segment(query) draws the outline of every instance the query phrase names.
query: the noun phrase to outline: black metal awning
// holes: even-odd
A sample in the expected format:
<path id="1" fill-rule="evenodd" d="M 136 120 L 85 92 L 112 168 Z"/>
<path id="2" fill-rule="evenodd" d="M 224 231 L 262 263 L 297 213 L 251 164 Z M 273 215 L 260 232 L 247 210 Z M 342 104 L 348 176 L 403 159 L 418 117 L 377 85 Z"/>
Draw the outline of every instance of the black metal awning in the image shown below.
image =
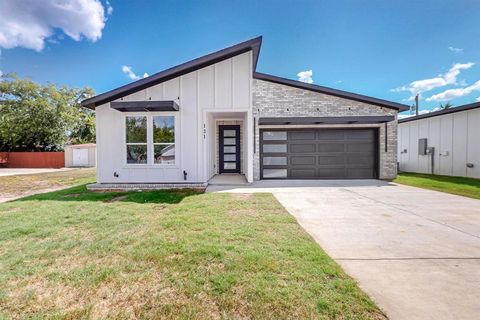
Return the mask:
<path id="1" fill-rule="evenodd" d="M 305 125 L 328 124 L 373 124 L 384 123 L 389 122 L 395 120 L 395 116 L 342 116 L 340 117 L 265 117 L 259 118 L 259 125 Z"/>
<path id="2" fill-rule="evenodd" d="M 149 101 L 127 101 L 111 102 L 110 104 L 111 108 L 117 110 L 121 112 L 138 112 L 151 111 L 149 112 L 156 111 L 179 111 L 179 106 L 176 102 L 172 100 L 160 101 L 155 101 L 151 100 Z"/>

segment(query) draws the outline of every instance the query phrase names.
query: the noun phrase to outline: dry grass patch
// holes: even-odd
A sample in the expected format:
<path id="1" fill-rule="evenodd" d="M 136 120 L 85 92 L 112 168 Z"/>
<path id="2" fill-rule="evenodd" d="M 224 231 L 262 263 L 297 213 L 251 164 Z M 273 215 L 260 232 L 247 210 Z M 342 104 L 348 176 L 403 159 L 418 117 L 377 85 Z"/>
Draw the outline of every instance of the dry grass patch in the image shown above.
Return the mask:
<path id="1" fill-rule="evenodd" d="M 33 194 L 44 191 L 52 191 L 62 187 L 91 183 L 95 181 L 95 168 L 86 168 L 84 169 L 75 169 L 64 171 L 49 173 L 43 173 L 23 175 L 7 176 L 0 177 L 0 198 L 9 198 Z"/>

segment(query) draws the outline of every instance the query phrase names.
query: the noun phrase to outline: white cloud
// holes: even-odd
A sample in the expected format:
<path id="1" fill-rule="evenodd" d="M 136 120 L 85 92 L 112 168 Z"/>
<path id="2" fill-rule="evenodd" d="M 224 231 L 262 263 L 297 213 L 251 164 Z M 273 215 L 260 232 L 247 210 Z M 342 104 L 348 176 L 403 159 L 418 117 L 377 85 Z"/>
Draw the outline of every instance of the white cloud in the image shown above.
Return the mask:
<path id="1" fill-rule="evenodd" d="M 472 85 L 467 87 L 454 89 L 449 89 L 437 94 L 433 95 L 426 99 L 426 101 L 445 101 L 464 96 L 471 94 L 474 91 L 480 91 L 480 80 L 479 80 Z"/>
<path id="2" fill-rule="evenodd" d="M 312 77 L 313 75 L 313 71 L 311 70 L 305 70 L 307 71 L 302 71 L 297 74 L 298 80 L 299 81 L 311 84 L 313 81 Z"/>
<path id="3" fill-rule="evenodd" d="M 476 100 L 478 102 L 480 102 L 480 97 L 477 97 Z"/>
<path id="4" fill-rule="evenodd" d="M 411 93 L 411 97 L 408 100 L 410 101 L 414 99 L 415 95 L 420 93 L 429 91 L 433 89 L 443 87 L 449 85 L 457 85 L 457 78 L 461 71 L 468 69 L 475 65 L 475 63 L 470 62 L 468 63 L 459 63 L 455 64 L 445 73 L 433 78 L 414 81 L 407 85 L 396 88 L 389 90 L 392 92 L 397 92 L 408 91 Z"/>
<path id="5" fill-rule="evenodd" d="M 456 53 L 462 53 L 464 49 L 462 48 L 458 48 L 450 46 L 449 45 L 448 49 L 453 52 Z"/>
<path id="6" fill-rule="evenodd" d="M 134 73 L 131 67 L 126 65 L 123 65 L 121 68 L 122 72 L 126 74 L 131 80 L 138 80 L 142 77 Z M 148 73 L 144 73 L 143 76 L 143 78 L 145 78 L 149 76 Z"/>
<path id="7" fill-rule="evenodd" d="M 113 13 L 113 8 L 108 0 L 107 2 L 106 0 L 107 14 L 110 15 Z"/>
<path id="8" fill-rule="evenodd" d="M 45 46 L 45 40 L 53 36 L 57 29 L 76 41 L 80 41 L 83 37 L 93 42 L 101 38 L 106 19 L 102 3 L 98 0 L 4 0 L 0 2 L 0 47 L 8 49 L 18 47 L 22 47 L 39 51 L 43 50 Z M 108 12 L 114 9 L 107 9 Z"/>

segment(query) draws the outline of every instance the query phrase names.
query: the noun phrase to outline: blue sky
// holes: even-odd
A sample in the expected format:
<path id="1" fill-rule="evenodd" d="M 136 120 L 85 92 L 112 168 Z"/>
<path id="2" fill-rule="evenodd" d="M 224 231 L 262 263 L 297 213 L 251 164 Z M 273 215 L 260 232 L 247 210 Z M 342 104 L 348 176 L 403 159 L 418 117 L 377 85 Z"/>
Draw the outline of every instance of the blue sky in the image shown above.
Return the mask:
<path id="1" fill-rule="evenodd" d="M 135 75 L 151 74 L 205 54 L 259 35 L 264 37 L 257 71 L 298 80 L 298 72 L 312 70 L 313 83 L 409 104 L 414 93 L 421 92 L 421 109 L 432 109 L 448 101 L 456 105 L 474 102 L 480 97 L 480 53 L 480 29 L 478 25 L 480 0 L 387 1 L 383 0 L 319 1 L 166 1 L 101 0 L 65 0 L 72 5 L 59 8 L 57 0 L 24 0 L 24 7 L 15 0 L 3 0 L 0 4 L 0 72 L 14 72 L 42 83 L 51 82 L 76 86 L 90 86 L 100 93 L 132 81 L 121 66 L 129 66 Z"/>

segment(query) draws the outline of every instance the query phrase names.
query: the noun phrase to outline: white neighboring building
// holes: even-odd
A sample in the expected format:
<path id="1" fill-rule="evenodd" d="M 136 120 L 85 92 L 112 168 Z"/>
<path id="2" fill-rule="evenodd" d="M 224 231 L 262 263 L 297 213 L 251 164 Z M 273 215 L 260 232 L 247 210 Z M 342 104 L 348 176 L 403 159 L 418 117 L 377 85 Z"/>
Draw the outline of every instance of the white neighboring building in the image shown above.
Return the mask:
<path id="1" fill-rule="evenodd" d="M 398 155 L 400 171 L 432 174 L 432 155 L 419 155 L 419 139 L 427 139 L 427 147 L 433 147 L 433 173 L 440 175 L 480 178 L 480 102 L 470 104 L 439 111 L 399 120 L 398 129 Z"/>
<path id="2" fill-rule="evenodd" d="M 88 143 L 86 144 L 69 145 L 65 146 L 65 167 L 96 167 L 96 143 Z"/>

